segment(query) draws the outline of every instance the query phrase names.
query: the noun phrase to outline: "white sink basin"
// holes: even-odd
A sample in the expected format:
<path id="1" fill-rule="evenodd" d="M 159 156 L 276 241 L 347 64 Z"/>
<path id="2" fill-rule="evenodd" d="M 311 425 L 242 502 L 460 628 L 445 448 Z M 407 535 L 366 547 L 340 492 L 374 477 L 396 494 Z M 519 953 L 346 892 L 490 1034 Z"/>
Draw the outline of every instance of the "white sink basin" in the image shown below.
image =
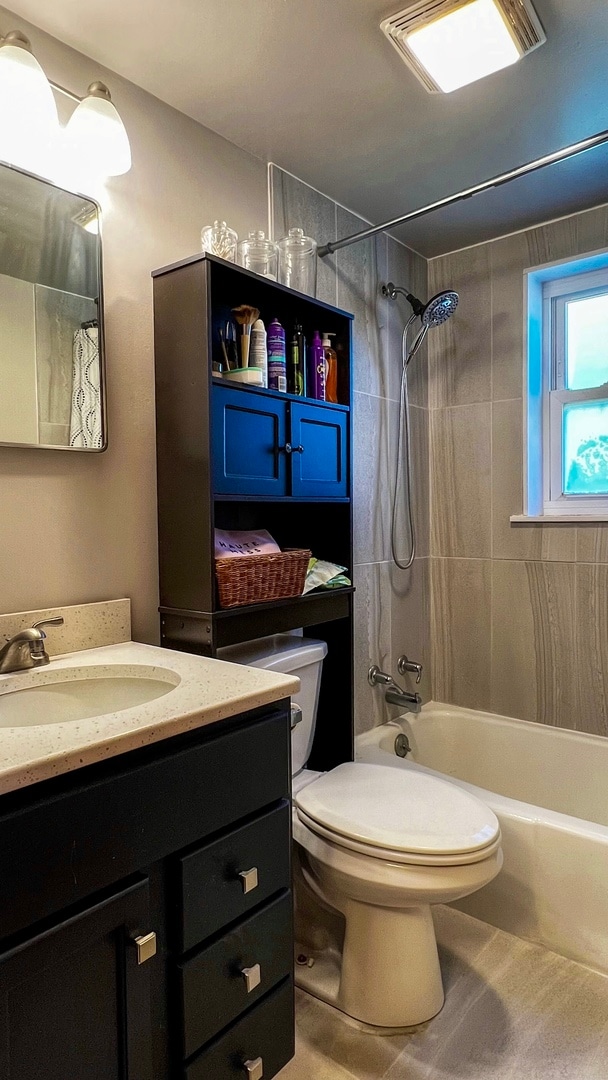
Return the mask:
<path id="1" fill-rule="evenodd" d="M 171 692 L 181 682 L 178 674 L 167 669 L 149 666 L 110 665 L 60 669 L 55 671 L 45 668 L 40 671 L 7 679 L 0 687 L 0 728 L 15 727 L 33 727 L 74 722 L 98 716 L 115 713 L 143 705 Z M 23 686 L 24 677 L 30 685 Z"/>

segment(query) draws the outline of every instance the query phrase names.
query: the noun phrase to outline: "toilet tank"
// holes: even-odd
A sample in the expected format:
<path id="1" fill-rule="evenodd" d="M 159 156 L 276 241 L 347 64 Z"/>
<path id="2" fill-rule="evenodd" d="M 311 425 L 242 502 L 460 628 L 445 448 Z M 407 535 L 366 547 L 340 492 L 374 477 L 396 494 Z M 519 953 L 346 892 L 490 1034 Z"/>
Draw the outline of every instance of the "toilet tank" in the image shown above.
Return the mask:
<path id="1" fill-rule="evenodd" d="M 323 661 L 327 653 L 327 644 L 321 640 L 309 639 L 297 635 L 281 634 L 223 648 L 218 650 L 217 657 L 222 660 L 298 676 L 301 683 L 300 691 L 292 698 L 292 705 L 301 708 L 302 720 L 292 730 L 292 775 L 297 775 L 305 766 L 309 757 L 314 736 L 318 699 Z"/>

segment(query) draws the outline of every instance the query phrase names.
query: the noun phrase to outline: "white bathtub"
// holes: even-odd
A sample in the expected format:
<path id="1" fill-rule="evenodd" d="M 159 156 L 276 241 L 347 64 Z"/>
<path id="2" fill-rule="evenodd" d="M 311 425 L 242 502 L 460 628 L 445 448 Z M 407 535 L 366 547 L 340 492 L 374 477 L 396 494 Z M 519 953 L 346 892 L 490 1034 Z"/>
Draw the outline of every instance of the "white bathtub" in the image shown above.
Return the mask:
<path id="1" fill-rule="evenodd" d="M 481 919 L 608 974 L 608 739 L 430 702 L 417 717 L 406 715 L 397 723 L 386 724 L 358 737 L 356 758 L 404 769 L 421 769 L 441 776 L 476 794 L 491 807 L 500 820 L 505 860 L 503 870 L 490 885 L 454 905 Z M 400 730 L 407 735 L 413 750 L 406 760 L 395 756 L 394 741 Z"/>

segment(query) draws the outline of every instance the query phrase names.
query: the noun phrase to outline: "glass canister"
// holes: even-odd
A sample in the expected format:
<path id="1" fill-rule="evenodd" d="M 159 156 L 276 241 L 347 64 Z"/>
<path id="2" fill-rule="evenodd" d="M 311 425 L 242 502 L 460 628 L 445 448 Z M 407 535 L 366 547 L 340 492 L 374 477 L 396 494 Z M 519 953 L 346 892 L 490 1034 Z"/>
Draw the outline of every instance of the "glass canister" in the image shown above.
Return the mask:
<path id="1" fill-rule="evenodd" d="M 250 231 L 248 238 L 238 243 L 237 256 L 238 264 L 249 270 L 273 280 L 277 279 L 277 261 L 278 255 L 276 243 L 266 238 L 263 230 Z"/>
<path id="2" fill-rule="evenodd" d="M 225 221 L 215 220 L 212 226 L 205 226 L 201 232 L 201 242 L 202 250 L 234 263 L 237 249 L 238 236 L 236 232 L 228 227 Z"/>
<path id="3" fill-rule="evenodd" d="M 286 236 L 278 241 L 279 258 L 278 263 L 279 281 L 293 289 L 312 296 L 316 296 L 317 254 L 317 245 L 315 240 L 310 237 L 305 236 L 301 228 L 291 228 Z"/>

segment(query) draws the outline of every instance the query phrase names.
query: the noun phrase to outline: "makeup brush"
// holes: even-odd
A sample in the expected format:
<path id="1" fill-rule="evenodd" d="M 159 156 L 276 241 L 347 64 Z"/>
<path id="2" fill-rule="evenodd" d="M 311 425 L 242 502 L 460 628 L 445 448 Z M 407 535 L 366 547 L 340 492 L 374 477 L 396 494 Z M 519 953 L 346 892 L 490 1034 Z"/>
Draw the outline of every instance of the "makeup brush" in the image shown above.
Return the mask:
<path id="1" fill-rule="evenodd" d="M 259 317 L 259 310 L 254 307 L 244 304 L 232 309 L 234 315 L 237 322 L 242 327 L 241 350 L 242 368 L 248 367 L 251 330 L 252 325 Z"/>
<path id="2" fill-rule="evenodd" d="M 223 328 L 220 325 L 219 330 L 219 335 L 222 351 L 224 357 L 226 370 L 230 370 L 230 365 L 227 352 L 226 345 L 225 336 Z"/>

